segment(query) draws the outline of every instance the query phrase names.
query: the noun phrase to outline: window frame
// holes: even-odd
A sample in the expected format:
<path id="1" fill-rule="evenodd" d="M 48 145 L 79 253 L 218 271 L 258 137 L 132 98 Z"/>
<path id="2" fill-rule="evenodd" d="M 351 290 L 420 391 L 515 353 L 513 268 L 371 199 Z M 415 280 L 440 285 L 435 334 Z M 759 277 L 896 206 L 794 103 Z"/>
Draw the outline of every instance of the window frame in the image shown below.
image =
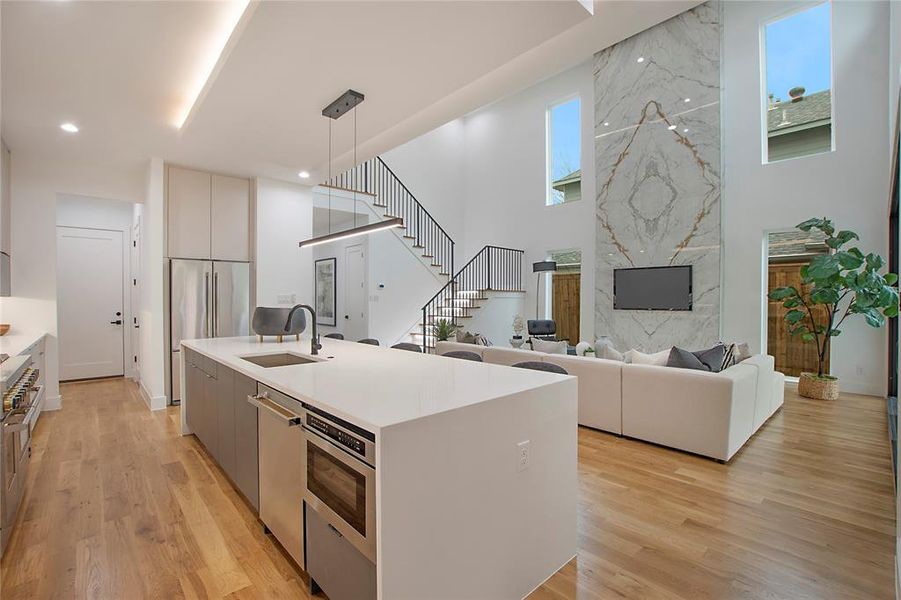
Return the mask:
<path id="1" fill-rule="evenodd" d="M 582 101 L 580 92 L 575 92 L 546 104 L 545 109 L 545 192 L 544 204 L 546 208 L 572 204 L 579 201 L 557 203 L 551 202 L 553 195 L 553 177 L 552 173 L 553 165 L 553 149 L 552 112 L 555 108 L 568 103 L 574 100 L 578 100 L 579 112 L 579 169 L 582 170 L 582 132 L 583 124 Z"/>
<path id="2" fill-rule="evenodd" d="M 835 8 L 833 0 L 818 0 L 791 7 L 759 22 L 759 87 L 761 147 L 761 164 L 765 165 L 782 163 L 788 161 L 825 155 L 836 151 L 836 128 L 835 57 L 834 40 Z M 828 3 L 830 12 L 829 31 L 830 89 L 830 149 L 817 152 L 773 160 L 769 160 L 768 123 L 767 66 L 766 29 L 768 25 L 822 5 Z"/>

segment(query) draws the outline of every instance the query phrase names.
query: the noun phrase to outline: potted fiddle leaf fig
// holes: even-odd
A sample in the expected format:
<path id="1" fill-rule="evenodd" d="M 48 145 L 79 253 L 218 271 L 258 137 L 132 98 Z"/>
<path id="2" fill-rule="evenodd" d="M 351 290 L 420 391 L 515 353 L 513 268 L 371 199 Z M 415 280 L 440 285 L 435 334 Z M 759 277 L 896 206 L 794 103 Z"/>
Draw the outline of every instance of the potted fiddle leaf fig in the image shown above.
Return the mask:
<path id="1" fill-rule="evenodd" d="M 811 218 L 795 226 L 805 233 L 815 229 L 826 235 L 825 242 L 831 253 L 818 256 L 800 270 L 802 284 L 801 289 L 792 286 L 776 288 L 767 295 L 770 299 L 781 302 L 786 309 L 785 320 L 790 334 L 800 337 L 804 342 L 817 344 L 818 373 L 802 373 L 799 379 L 799 395 L 819 399 L 836 399 L 839 393 L 838 378 L 823 371 L 833 337 L 842 334 L 842 326 L 847 318 L 860 314 L 871 327 L 878 328 L 884 325 L 886 318 L 897 317 L 899 310 L 898 275 L 893 273 L 880 274 L 885 262 L 882 257 L 874 253 L 864 254 L 859 248 L 846 246 L 859 237 L 854 231 L 836 229 L 830 219 Z M 825 310 L 815 310 L 820 305 Z"/>

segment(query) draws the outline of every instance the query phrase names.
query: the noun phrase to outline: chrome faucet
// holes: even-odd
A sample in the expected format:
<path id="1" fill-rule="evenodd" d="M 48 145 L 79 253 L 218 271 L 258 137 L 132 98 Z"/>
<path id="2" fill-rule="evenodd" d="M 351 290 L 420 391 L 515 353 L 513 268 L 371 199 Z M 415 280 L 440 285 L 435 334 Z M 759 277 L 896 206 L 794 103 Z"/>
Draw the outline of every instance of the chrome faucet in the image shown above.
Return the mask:
<path id="1" fill-rule="evenodd" d="M 322 348 L 319 336 L 317 332 L 317 323 L 315 310 L 311 306 L 304 304 L 294 305 L 288 315 L 284 329 L 286 333 L 290 332 L 292 319 L 296 311 L 300 309 L 306 309 L 311 313 L 312 327 L 311 352 L 312 355 L 318 355 L 318 350 Z"/>

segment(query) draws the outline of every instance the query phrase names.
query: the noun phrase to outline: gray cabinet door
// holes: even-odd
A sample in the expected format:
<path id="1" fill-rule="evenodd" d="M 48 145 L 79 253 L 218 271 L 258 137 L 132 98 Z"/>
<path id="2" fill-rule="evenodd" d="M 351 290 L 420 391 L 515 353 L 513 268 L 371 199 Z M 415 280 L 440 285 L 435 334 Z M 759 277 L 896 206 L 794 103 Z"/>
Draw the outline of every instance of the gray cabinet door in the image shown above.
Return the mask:
<path id="1" fill-rule="evenodd" d="M 233 480 L 241 492 L 254 507 L 259 510 L 258 416 L 258 409 L 247 402 L 247 397 L 256 393 L 256 381 L 239 373 L 234 373 L 234 398 L 236 474 Z"/>
<path id="2" fill-rule="evenodd" d="M 183 400 L 183 405 L 186 412 L 186 418 L 189 429 L 199 438 L 202 427 L 203 409 L 202 374 L 196 362 L 196 355 L 192 350 L 184 349 L 185 369 L 184 375 L 186 388 Z"/>
<path id="3" fill-rule="evenodd" d="M 233 388 L 235 372 L 224 366 L 218 364 L 215 400 L 217 407 L 217 417 L 218 439 L 217 458 L 219 464 L 230 479 L 234 482 L 236 477 L 235 430 L 236 425 L 235 418 L 235 407 Z"/>

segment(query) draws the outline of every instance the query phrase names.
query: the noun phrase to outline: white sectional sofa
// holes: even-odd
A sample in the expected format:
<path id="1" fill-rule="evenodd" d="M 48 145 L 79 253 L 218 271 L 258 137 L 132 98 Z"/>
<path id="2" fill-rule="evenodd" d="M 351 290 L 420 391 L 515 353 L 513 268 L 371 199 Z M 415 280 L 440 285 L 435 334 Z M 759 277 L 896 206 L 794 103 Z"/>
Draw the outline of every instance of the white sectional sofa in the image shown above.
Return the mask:
<path id="1" fill-rule="evenodd" d="M 726 461 L 731 458 L 784 402 L 784 376 L 774 370 L 773 356 L 756 355 L 719 373 L 650 365 L 626 364 L 618 361 L 449 342 L 438 342 L 436 350 L 439 355 L 456 349 L 478 353 L 485 362 L 507 365 L 528 361 L 537 361 L 557 364 L 579 379 L 579 424 Z"/>

